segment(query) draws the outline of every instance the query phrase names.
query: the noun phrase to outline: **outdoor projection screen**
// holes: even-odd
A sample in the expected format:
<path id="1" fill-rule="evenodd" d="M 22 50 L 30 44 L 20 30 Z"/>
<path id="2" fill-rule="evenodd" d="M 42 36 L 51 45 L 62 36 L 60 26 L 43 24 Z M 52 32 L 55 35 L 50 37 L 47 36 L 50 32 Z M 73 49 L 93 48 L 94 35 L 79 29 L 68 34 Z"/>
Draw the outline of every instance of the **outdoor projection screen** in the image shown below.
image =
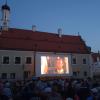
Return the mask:
<path id="1" fill-rule="evenodd" d="M 38 54 L 37 57 L 37 65 L 36 69 L 37 69 L 36 73 L 39 75 L 60 75 L 64 74 L 62 75 L 66 74 L 70 74 L 69 62 L 68 57 L 69 56 L 61 55 L 52 55 L 48 54 L 50 55 L 45 54 L 47 55 Z"/>

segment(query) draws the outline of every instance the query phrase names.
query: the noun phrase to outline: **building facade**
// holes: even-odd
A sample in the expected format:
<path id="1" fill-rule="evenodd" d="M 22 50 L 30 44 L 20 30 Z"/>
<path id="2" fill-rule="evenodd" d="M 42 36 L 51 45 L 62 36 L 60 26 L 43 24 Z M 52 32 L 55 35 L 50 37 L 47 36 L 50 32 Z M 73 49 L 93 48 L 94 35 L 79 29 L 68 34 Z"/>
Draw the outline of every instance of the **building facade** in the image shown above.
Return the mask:
<path id="1" fill-rule="evenodd" d="M 40 62 L 41 60 L 41 56 L 51 57 L 67 57 L 68 59 L 68 63 L 69 67 L 70 75 L 71 76 L 78 78 L 89 77 L 91 76 L 90 70 L 91 60 L 91 54 L 84 42 L 81 38 L 80 36 L 74 36 L 66 35 L 62 35 L 62 37 L 58 37 L 60 36 L 57 34 L 41 32 L 29 30 L 17 29 L 13 29 L 9 28 L 7 31 L 3 30 L 1 31 L 0 40 L 0 78 L 14 79 L 29 79 L 33 77 L 31 76 L 42 76 L 38 73 L 40 73 L 41 67 L 40 67 L 42 62 Z M 37 55 L 39 54 L 41 53 L 40 59 Z"/>
<path id="2" fill-rule="evenodd" d="M 2 24 L 0 32 L 0 78 L 3 79 L 15 80 L 17 79 L 21 80 L 26 79 L 30 79 L 34 76 L 39 76 L 37 77 L 46 76 L 69 76 L 79 78 L 83 78 L 90 77 L 91 75 L 90 70 L 91 60 L 91 53 L 87 46 L 81 37 L 81 36 L 77 35 L 79 36 L 66 35 L 62 34 L 61 28 L 60 30 L 59 28 L 58 33 L 53 33 L 36 31 L 36 27 L 32 27 L 32 30 L 19 29 L 13 28 L 9 28 L 8 24 L 9 20 L 9 15 L 10 9 L 8 5 L 6 4 L 2 6 L 2 10 L 3 14 L 2 19 Z M 63 67 L 63 69 L 61 71 L 57 72 L 57 68 L 56 67 L 61 64 Z M 48 69 L 48 73 L 44 73 L 47 71 Z M 63 65 L 62 63 L 63 61 Z M 48 64 L 48 68 L 47 66 Z"/>
<path id="3" fill-rule="evenodd" d="M 92 76 L 94 77 L 98 77 L 99 79 L 100 75 L 100 53 L 99 52 L 97 53 L 92 53 Z"/>

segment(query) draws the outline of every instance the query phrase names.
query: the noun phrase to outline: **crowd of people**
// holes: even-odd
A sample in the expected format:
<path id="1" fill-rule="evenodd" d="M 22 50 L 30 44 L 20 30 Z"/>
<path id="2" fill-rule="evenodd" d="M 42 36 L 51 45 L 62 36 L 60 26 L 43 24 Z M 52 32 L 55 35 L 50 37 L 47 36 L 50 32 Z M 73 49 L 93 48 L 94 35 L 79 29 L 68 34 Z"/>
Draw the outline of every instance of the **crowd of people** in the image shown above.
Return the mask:
<path id="1" fill-rule="evenodd" d="M 85 79 L 61 79 L 45 80 L 36 79 L 24 81 L 0 81 L 0 100 L 100 100 L 100 85 L 97 81 L 90 79 L 92 78 L 89 78 Z"/>

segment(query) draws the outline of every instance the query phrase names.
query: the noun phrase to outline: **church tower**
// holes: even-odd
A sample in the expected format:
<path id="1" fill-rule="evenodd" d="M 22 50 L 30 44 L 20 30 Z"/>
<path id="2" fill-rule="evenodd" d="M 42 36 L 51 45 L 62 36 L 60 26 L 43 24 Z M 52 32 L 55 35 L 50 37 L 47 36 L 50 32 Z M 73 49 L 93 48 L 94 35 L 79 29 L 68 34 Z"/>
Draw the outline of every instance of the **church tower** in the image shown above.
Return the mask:
<path id="1" fill-rule="evenodd" d="M 9 25 L 9 18 L 10 12 L 10 8 L 7 4 L 7 0 L 6 1 L 6 3 L 4 5 L 3 4 L 1 9 L 2 13 L 2 17 L 1 22 L 2 20 L 2 27 L 1 25 L 2 30 L 3 30 L 7 31 L 9 26 L 8 23 Z"/>

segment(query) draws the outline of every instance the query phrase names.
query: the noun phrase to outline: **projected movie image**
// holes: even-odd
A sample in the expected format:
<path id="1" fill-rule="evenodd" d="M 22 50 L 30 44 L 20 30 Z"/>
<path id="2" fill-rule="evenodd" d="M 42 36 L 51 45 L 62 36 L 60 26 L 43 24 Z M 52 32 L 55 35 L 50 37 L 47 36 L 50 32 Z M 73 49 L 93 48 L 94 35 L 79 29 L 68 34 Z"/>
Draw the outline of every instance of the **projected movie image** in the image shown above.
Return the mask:
<path id="1" fill-rule="evenodd" d="M 41 74 L 69 74 L 69 70 L 68 61 L 68 57 L 64 57 L 54 56 L 41 56 Z"/>

